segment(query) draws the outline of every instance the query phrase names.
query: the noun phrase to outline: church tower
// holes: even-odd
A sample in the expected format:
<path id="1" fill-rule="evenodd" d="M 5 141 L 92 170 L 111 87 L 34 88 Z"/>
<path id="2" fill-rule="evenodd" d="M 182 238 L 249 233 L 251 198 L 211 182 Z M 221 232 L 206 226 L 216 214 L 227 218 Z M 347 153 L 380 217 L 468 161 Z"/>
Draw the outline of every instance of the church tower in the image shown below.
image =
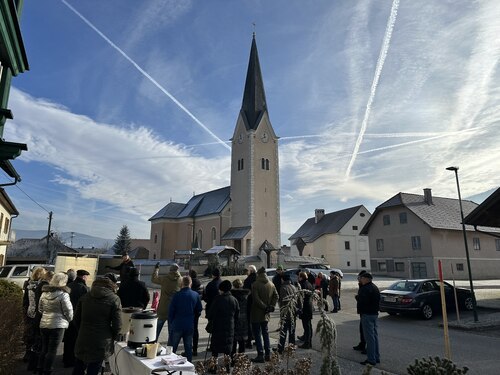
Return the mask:
<path id="1" fill-rule="evenodd" d="M 231 204 L 231 227 L 223 238 L 233 242 L 233 246 L 240 251 L 242 255 L 257 255 L 260 249 L 279 248 L 281 242 L 280 235 L 279 176 L 278 139 L 270 122 L 256 43 L 254 33 L 252 42 L 242 104 L 232 139 L 231 184 L 230 188 Z"/>

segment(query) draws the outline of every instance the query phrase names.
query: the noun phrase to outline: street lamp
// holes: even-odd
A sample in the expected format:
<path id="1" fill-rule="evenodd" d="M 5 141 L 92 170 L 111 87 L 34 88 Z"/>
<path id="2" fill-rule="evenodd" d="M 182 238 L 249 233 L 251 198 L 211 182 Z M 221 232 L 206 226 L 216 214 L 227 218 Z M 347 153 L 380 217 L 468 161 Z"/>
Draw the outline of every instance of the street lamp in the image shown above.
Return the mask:
<path id="1" fill-rule="evenodd" d="M 462 203 L 459 182 L 458 175 L 458 171 L 459 167 L 455 166 L 451 166 L 446 168 L 445 170 L 454 171 L 456 179 L 458 194 L 460 210 L 462 224 L 462 228 L 464 240 L 466 256 L 468 270 L 468 274 L 471 292 L 473 307 L 474 322 L 478 322 L 478 316 L 477 311 L 476 300 L 473 285 L 472 277 L 470 260 L 467 239 L 466 230 L 464 220 L 464 216 L 462 207 Z"/>

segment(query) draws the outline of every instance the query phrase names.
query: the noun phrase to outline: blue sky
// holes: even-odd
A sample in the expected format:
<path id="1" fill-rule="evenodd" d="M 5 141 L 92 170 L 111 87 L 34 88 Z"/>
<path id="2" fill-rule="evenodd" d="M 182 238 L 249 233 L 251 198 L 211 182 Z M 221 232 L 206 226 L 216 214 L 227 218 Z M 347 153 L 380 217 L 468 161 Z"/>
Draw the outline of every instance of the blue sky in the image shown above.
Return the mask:
<path id="1" fill-rule="evenodd" d="M 271 123 L 280 139 L 281 231 L 292 234 L 318 207 L 330 212 L 363 203 L 372 213 L 375 207 L 398 192 L 422 193 L 423 188 L 431 188 L 435 196 L 457 197 L 455 179 L 445 167 L 458 164 L 462 195 L 480 203 L 491 190 L 499 186 L 500 104 L 500 6 L 497 1 L 305 1 L 291 0 L 262 1 L 106 0 L 25 1 L 21 25 L 31 70 L 13 79 L 9 105 L 16 118 L 5 125 L 5 140 L 27 143 L 29 150 L 13 162 L 23 181 L 6 189 L 21 214 L 13 222 L 14 229 L 46 229 L 48 210 L 54 213 L 52 228 L 58 231 L 73 231 L 114 239 L 123 223 L 129 226 L 133 238 L 149 237 L 149 218 L 170 201 L 185 202 L 194 194 L 229 185 L 230 170 L 229 142 L 240 109 L 252 35 L 255 28 Z"/>

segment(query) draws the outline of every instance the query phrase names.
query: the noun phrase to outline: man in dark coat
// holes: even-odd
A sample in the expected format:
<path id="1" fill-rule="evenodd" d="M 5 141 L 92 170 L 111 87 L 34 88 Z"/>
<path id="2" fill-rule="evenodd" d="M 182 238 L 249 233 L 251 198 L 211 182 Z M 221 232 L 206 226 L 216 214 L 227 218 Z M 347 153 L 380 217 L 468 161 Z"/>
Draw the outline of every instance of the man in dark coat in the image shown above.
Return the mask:
<path id="1" fill-rule="evenodd" d="M 199 322 L 199 318 L 201 315 L 201 311 L 199 314 L 195 314 L 194 319 L 193 346 L 192 350 L 193 356 L 197 356 L 197 352 L 199 339 L 199 332 L 198 328 Z M 197 272 L 191 268 L 189 275 L 191 278 L 191 290 L 195 291 L 201 298 L 202 292 L 202 286 L 200 281 L 197 276 Z"/>
<path id="2" fill-rule="evenodd" d="M 75 312 L 80 298 L 86 294 L 89 290 L 86 284 L 87 279 L 90 274 L 85 270 L 81 269 L 76 272 L 76 278 L 71 282 L 67 284 L 70 289 L 70 300 Z M 74 350 L 78 332 L 76 327 L 74 321 L 71 321 L 64 334 L 63 363 L 65 367 L 73 367 L 75 364 Z"/>
<path id="3" fill-rule="evenodd" d="M 203 299 L 206 303 L 205 309 L 207 318 L 208 318 L 208 312 L 210 309 L 211 305 L 214 300 L 219 294 L 219 286 L 221 282 L 220 275 L 220 270 L 216 267 L 212 272 L 212 280 L 206 285 L 203 296 Z"/>
<path id="4" fill-rule="evenodd" d="M 232 350 L 236 323 L 237 323 L 239 315 L 239 305 L 237 300 L 230 294 L 231 286 L 231 282 L 225 279 L 219 286 L 220 294 L 215 297 L 207 313 L 208 320 L 212 322 L 213 328 L 211 338 L 211 348 L 213 357 L 217 357 L 219 353 L 230 355 Z"/>
<path id="5" fill-rule="evenodd" d="M 97 375 L 102 366 L 102 362 L 113 354 L 114 350 L 114 340 L 116 340 L 122 326 L 121 315 L 121 306 L 119 297 L 116 294 L 116 286 L 110 279 L 104 278 L 98 278 L 93 282 L 91 290 L 80 299 L 75 313 L 74 320 L 78 330 L 78 335 L 75 347 L 75 354 L 76 360 L 73 375 L 84 375 L 86 370 L 86 375 Z"/>
<path id="6" fill-rule="evenodd" d="M 134 267 L 134 263 L 133 262 L 129 256 L 130 255 L 126 252 L 122 254 L 122 261 L 119 265 L 114 267 L 110 266 L 106 266 L 107 270 L 108 269 L 118 270 L 120 275 L 120 281 L 123 282 L 128 276 L 129 269 Z"/>
<path id="7" fill-rule="evenodd" d="M 120 298 L 122 307 L 139 307 L 145 309 L 149 303 L 150 297 L 149 292 L 144 282 L 138 279 L 139 275 L 137 268 L 130 268 L 128 278 L 121 283 L 119 289 L 117 293 Z"/>
<path id="8" fill-rule="evenodd" d="M 268 328 L 268 322 L 270 318 L 270 312 L 274 311 L 274 307 L 278 299 L 278 293 L 274 285 L 267 277 L 265 268 L 261 267 L 257 273 L 257 279 L 252 286 L 252 304 L 250 317 L 257 348 L 257 357 L 252 359 L 253 362 L 262 363 L 270 360 L 270 344 Z"/>
<path id="9" fill-rule="evenodd" d="M 366 343 L 365 338 L 363 332 L 362 324 L 360 319 L 359 323 L 359 327 L 360 341 L 358 345 L 354 346 L 353 347 L 354 350 L 361 351 L 362 354 L 366 354 Z M 358 291 L 362 285 L 360 279 L 362 274 L 366 273 L 368 271 L 364 270 L 363 270 L 358 273 L 357 279 L 358 283 Z M 358 295 L 356 295 L 355 297 L 356 301 L 358 299 Z M 359 309 L 358 309 L 356 314 L 360 314 Z"/>
<path id="10" fill-rule="evenodd" d="M 247 312 L 246 310 L 248 324 L 247 328 L 248 332 L 248 336 L 246 344 L 246 349 L 252 349 L 252 344 L 253 334 L 251 324 L 250 317 L 252 302 L 252 297 L 251 292 L 252 286 L 256 279 L 257 274 L 256 273 L 257 271 L 255 265 L 250 265 L 248 268 L 248 274 L 246 278 L 243 283 L 243 288 L 249 290 L 250 293 L 247 299 Z"/>
<path id="11" fill-rule="evenodd" d="M 300 272 L 299 277 L 299 284 L 301 289 L 305 290 L 304 297 L 301 306 L 299 306 L 299 315 L 302 322 L 303 327 L 304 331 L 304 335 L 298 338 L 304 342 L 299 348 L 307 349 L 311 349 L 312 345 L 312 337 L 313 331 L 312 326 L 313 310 L 312 295 L 314 292 L 314 287 L 308 280 L 308 275 L 304 272 Z"/>
<path id="12" fill-rule="evenodd" d="M 193 323 L 195 315 L 200 316 L 202 309 L 201 300 L 199 294 L 191 289 L 192 283 L 191 277 L 185 275 L 182 279 L 182 287 L 180 291 L 174 294 L 171 301 L 169 309 L 169 315 L 168 319 L 172 334 L 171 343 L 175 353 L 182 337 L 185 353 L 188 361 L 192 361 L 193 349 L 193 336 L 194 328 Z"/>
<path id="13" fill-rule="evenodd" d="M 377 325 L 380 297 L 380 293 L 378 287 L 372 283 L 372 275 L 367 272 L 360 275 L 360 280 L 361 286 L 358 293 L 357 300 L 357 308 L 360 314 L 363 331 L 366 342 L 367 359 L 360 363 L 364 365 L 369 364 L 373 366 L 380 362 L 379 344 L 378 339 Z"/>
<path id="14" fill-rule="evenodd" d="M 238 320 L 236 325 L 231 356 L 235 355 L 238 345 L 238 353 L 245 353 L 245 342 L 248 336 L 247 306 L 247 300 L 249 293 L 249 289 L 242 289 L 243 283 L 240 279 L 233 280 L 233 287 L 231 290 L 231 294 L 235 297 L 238 302 L 239 306 L 239 313 Z"/>
<path id="15" fill-rule="evenodd" d="M 295 345 L 295 336 L 296 314 L 296 304 L 295 295 L 297 290 L 293 284 L 292 285 L 290 275 L 284 274 L 279 294 L 280 318 L 280 335 L 277 350 L 279 354 L 283 354 L 286 338 L 288 332 L 288 340 L 289 344 Z"/>

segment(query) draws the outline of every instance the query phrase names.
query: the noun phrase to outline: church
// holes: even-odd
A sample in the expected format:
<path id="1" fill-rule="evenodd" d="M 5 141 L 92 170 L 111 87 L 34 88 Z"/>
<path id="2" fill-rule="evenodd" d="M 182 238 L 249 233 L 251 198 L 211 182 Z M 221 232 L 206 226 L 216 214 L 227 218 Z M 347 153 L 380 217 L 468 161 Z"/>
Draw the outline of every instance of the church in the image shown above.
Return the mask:
<path id="1" fill-rule="evenodd" d="M 256 255 L 262 250 L 278 249 L 280 245 L 279 165 L 278 150 L 278 138 L 270 122 L 256 42 L 254 33 L 252 40 L 249 62 L 241 107 L 231 141 L 231 169 L 230 186 L 224 187 L 193 196 L 187 203 L 170 202 L 151 218 L 150 257 L 156 259 L 174 258 L 174 251 L 195 248 L 207 250 L 217 245 L 225 245 L 233 247 L 243 255 Z"/>

